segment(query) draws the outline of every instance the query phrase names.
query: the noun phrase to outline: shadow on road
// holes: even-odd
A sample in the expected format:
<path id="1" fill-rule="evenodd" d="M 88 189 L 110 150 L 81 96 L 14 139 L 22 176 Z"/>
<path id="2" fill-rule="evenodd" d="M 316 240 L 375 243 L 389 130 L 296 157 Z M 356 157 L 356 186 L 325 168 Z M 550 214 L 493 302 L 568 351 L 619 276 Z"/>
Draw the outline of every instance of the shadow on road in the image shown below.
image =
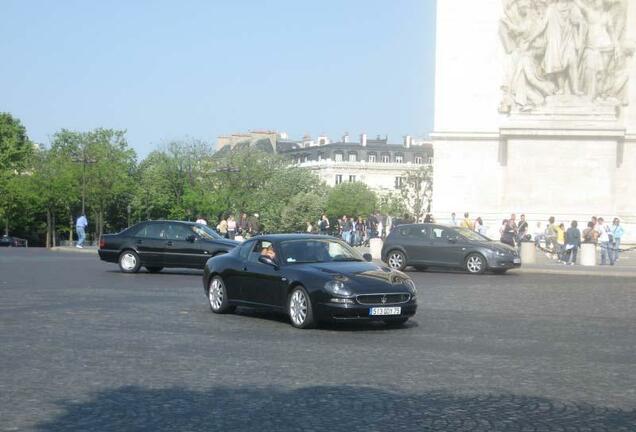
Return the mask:
<path id="1" fill-rule="evenodd" d="M 150 389 L 129 386 L 97 393 L 87 402 L 80 403 L 68 401 L 58 402 L 63 411 L 56 419 L 37 425 L 37 431 L 151 431 L 156 432 L 179 431 L 362 431 L 421 430 L 434 431 L 571 431 L 586 430 L 619 432 L 636 431 L 636 413 L 584 404 L 564 403 L 543 398 L 508 395 L 457 395 L 444 392 L 434 392 L 419 394 L 403 394 L 363 387 L 342 387 L 318 386 L 286 391 L 276 387 L 262 388 L 244 388 L 216 387 L 206 391 L 196 391 L 182 388 Z"/>

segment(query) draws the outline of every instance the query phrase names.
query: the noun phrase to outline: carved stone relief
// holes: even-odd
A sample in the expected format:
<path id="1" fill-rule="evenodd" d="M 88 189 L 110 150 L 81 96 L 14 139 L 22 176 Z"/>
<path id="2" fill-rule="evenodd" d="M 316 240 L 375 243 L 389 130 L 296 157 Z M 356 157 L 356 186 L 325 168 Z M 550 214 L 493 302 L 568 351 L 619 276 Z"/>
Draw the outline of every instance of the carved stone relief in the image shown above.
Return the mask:
<path id="1" fill-rule="evenodd" d="M 499 34 L 507 55 L 505 81 L 502 85 L 503 96 L 499 109 L 501 113 L 531 112 L 541 107 L 555 103 L 559 106 L 567 105 L 586 106 L 594 105 L 620 107 L 628 104 L 627 88 L 631 65 L 636 46 L 633 41 L 626 40 L 625 33 L 628 0 L 503 0 L 503 15 L 500 21 Z"/>

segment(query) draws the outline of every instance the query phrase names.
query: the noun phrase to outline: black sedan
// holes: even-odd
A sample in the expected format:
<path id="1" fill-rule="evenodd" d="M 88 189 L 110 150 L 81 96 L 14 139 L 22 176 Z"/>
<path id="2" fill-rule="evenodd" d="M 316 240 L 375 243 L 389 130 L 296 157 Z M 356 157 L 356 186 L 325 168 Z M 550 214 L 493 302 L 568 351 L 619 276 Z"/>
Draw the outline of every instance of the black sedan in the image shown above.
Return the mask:
<path id="1" fill-rule="evenodd" d="M 412 280 L 402 272 L 371 263 L 371 255 L 362 256 L 344 242 L 332 237 L 313 235 L 279 234 L 250 239 L 226 255 L 216 257 L 209 260 L 204 271 L 203 286 L 212 311 L 216 313 L 232 312 L 237 306 L 266 307 L 288 314 L 292 325 L 298 328 L 310 328 L 322 321 L 380 320 L 392 325 L 401 325 L 414 315 L 417 307 L 415 286 Z"/>
<path id="2" fill-rule="evenodd" d="M 136 273 L 143 265 L 151 273 L 159 272 L 166 267 L 196 268 L 202 269 L 209 258 L 228 252 L 241 243 L 225 239 L 207 226 L 190 222 L 174 221 L 149 221 L 140 223 L 117 234 L 103 235 L 100 240 L 98 253 L 102 261 L 118 263 L 121 270 L 126 273 Z"/>
<path id="3" fill-rule="evenodd" d="M 382 260 L 392 268 L 402 270 L 408 266 L 412 266 L 419 270 L 424 270 L 429 267 L 463 268 L 470 273 L 481 274 L 488 270 L 501 275 L 511 268 L 517 268 L 521 266 L 521 260 L 516 250 L 510 246 L 492 240 L 469 229 L 432 224 L 413 224 L 397 226 L 387 238 L 383 245 L 382 252 Z"/>
<path id="4" fill-rule="evenodd" d="M 3 235 L 0 239 L 0 247 L 26 247 L 28 246 L 28 242 L 27 240 L 16 237 L 5 235 Z"/>

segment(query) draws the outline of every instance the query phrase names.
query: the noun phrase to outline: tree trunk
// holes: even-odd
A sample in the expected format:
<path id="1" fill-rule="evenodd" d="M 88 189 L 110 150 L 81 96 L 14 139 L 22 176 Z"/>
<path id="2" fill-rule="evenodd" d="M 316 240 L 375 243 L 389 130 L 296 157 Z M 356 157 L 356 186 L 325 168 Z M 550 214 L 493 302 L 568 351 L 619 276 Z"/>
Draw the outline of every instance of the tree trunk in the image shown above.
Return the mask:
<path id="1" fill-rule="evenodd" d="M 69 246 L 73 246 L 73 241 L 74 223 L 73 216 L 71 212 L 69 212 Z"/>
<path id="2" fill-rule="evenodd" d="M 55 247 L 57 246 L 56 240 L 57 242 L 56 235 L 56 216 L 54 212 L 52 215 L 52 246 Z"/>
<path id="3" fill-rule="evenodd" d="M 51 213 L 50 209 L 47 209 L 46 212 L 47 223 L 46 236 L 46 240 L 45 245 L 46 243 L 46 248 L 50 248 L 51 246 L 51 230 L 52 220 Z"/>
<path id="4" fill-rule="evenodd" d="M 5 219 L 5 236 L 8 236 L 9 234 L 9 220 L 8 215 Z"/>
<path id="5" fill-rule="evenodd" d="M 100 209 L 99 214 L 99 223 L 100 221 L 99 229 L 99 233 L 98 240 L 103 235 L 104 227 L 104 223 L 103 218 L 104 220 L 104 214 L 103 210 Z"/>

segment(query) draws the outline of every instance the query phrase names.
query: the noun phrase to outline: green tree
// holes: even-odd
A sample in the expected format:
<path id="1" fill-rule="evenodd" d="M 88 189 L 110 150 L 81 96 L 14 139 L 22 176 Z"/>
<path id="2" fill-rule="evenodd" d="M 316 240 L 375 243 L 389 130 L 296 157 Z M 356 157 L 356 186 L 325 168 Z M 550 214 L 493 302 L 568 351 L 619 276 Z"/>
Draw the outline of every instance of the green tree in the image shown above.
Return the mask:
<path id="1" fill-rule="evenodd" d="M 400 189 L 401 195 L 408 209 L 412 214 L 416 220 L 423 218 L 426 212 L 429 211 L 429 206 L 432 196 L 433 179 L 432 172 L 432 167 L 428 166 L 421 166 L 418 170 L 406 172 Z"/>
<path id="2" fill-rule="evenodd" d="M 404 200 L 400 194 L 388 193 L 389 194 L 384 194 L 378 197 L 378 201 L 377 208 L 381 213 L 385 215 L 400 216 L 404 215 L 407 211 L 407 207 Z"/>
<path id="3" fill-rule="evenodd" d="M 0 113 L 0 217 L 5 221 L 5 234 L 8 234 L 10 217 L 16 215 L 15 210 L 19 207 L 15 193 L 16 192 L 15 185 L 9 185 L 16 177 L 25 173 L 30 168 L 30 159 L 33 153 L 34 146 L 32 142 L 28 139 L 25 128 L 20 121 L 8 113 Z"/>
<path id="4" fill-rule="evenodd" d="M 291 198 L 286 206 L 282 209 L 279 227 L 280 231 L 285 232 L 290 232 L 305 231 L 307 226 L 307 222 L 311 222 L 314 226 L 321 215 L 325 211 L 326 201 L 326 196 L 311 192 L 300 193 Z"/>
<path id="5" fill-rule="evenodd" d="M 336 186 L 329 192 L 327 200 L 327 212 L 330 217 L 337 218 L 346 215 L 350 217 L 359 216 L 365 217 L 371 214 L 376 207 L 377 198 L 375 193 L 368 188 L 364 183 L 357 182 L 351 183 L 342 183 Z"/>

